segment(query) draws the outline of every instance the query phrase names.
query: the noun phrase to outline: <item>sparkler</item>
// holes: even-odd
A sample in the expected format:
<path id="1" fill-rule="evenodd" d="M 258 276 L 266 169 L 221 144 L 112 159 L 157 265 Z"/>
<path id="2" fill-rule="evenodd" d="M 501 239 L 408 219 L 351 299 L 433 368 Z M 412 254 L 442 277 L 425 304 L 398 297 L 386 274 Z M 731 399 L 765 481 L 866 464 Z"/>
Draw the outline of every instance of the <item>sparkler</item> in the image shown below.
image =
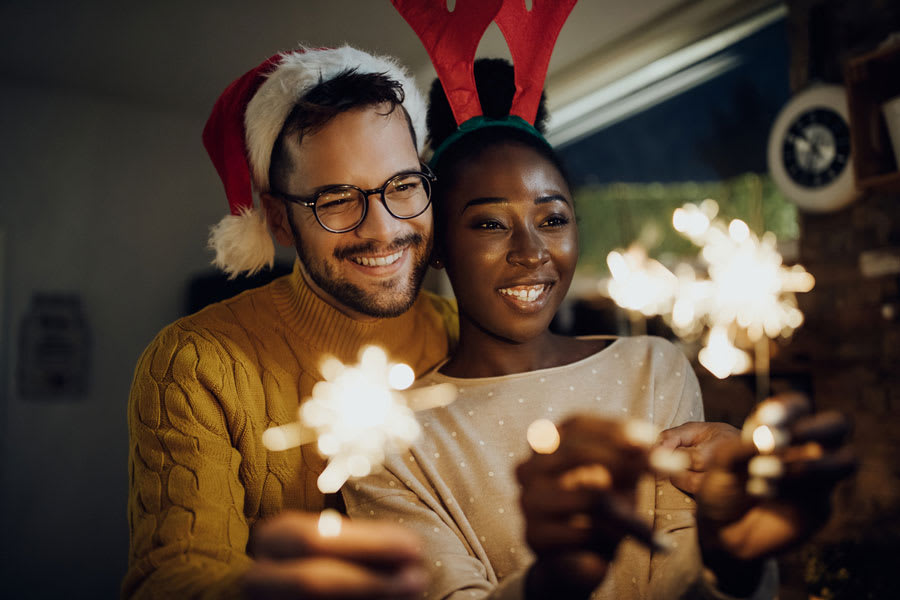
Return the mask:
<path id="1" fill-rule="evenodd" d="M 706 200 L 699 205 L 687 204 L 674 211 L 672 222 L 675 229 L 701 248 L 699 257 L 706 268 L 706 276 L 698 274 L 689 263 L 680 263 L 673 271 L 647 256 L 646 250 L 635 244 L 623 253 L 611 252 L 607 259 L 611 276 L 604 289 L 618 305 L 646 316 L 663 315 L 679 337 L 693 339 L 707 331 L 706 343 L 699 356 L 700 362 L 719 378 L 748 370 L 751 365 L 750 355 L 733 345 L 739 331 L 757 348 L 757 370 L 767 371 L 768 338 L 787 337 L 803 323 L 803 315 L 797 307 L 795 294 L 810 291 L 814 285 L 814 278 L 800 266 L 785 267 L 773 233 L 768 232 L 760 238 L 743 221 L 736 219 L 727 224 L 717 217 L 719 207 L 713 200 Z"/>
<path id="2" fill-rule="evenodd" d="M 316 442 L 320 453 L 328 459 L 328 464 L 316 482 L 323 493 L 336 493 L 350 477 L 363 477 L 381 467 L 387 455 L 405 451 L 420 436 L 421 428 L 413 413 L 417 411 L 447 405 L 456 398 L 456 388 L 451 384 L 440 384 L 407 391 L 414 381 L 414 373 L 409 366 L 401 363 L 391 364 L 382 348 L 371 346 L 362 349 L 358 365 L 345 365 L 335 358 L 326 358 L 321 367 L 324 380 L 314 384 L 311 397 L 299 406 L 298 421 L 268 429 L 263 435 L 263 444 L 274 451 Z M 334 526 L 323 525 L 320 519 L 320 530 L 333 531 Z"/>
<path id="3" fill-rule="evenodd" d="M 751 495 L 759 497 L 773 497 L 776 492 L 775 482 L 784 473 L 784 465 L 781 458 L 775 454 L 790 444 L 791 438 L 788 425 L 789 414 L 783 405 L 775 402 L 762 402 L 744 422 L 741 435 L 745 442 L 752 442 L 760 454 L 752 458 L 748 464 L 749 478 L 746 485 L 747 492 Z"/>

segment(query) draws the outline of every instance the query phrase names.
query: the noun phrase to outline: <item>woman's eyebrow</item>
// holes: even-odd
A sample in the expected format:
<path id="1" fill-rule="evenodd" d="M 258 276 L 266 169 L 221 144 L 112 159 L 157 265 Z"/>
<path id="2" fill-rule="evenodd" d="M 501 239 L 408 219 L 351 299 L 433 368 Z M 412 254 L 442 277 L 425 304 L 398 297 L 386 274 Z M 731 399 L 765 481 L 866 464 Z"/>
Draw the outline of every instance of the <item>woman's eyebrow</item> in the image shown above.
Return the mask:
<path id="1" fill-rule="evenodd" d="M 564 196 L 560 194 L 552 194 L 550 195 L 542 196 L 535 198 L 535 204 L 543 204 L 558 201 L 569 204 L 568 199 Z"/>
<path id="2" fill-rule="evenodd" d="M 468 201 L 462 209 L 460 214 L 464 213 L 466 209 L 476 206 L 490 204 L 503 204 L 508 203 L 508 199 L 503 197 L 479 197 Z M 535 205 L 550 203 L 559 201 L 569 205 L 569 200 L 561 194 L 551 194 L 536 197 L 534 201 Z"/>
<path id="3" fill-rule="evenodd" d="M 468 208 L 487 204 L 499 204 L 508 203 L 508 199 L 501 197 L 479 197 L 468 201 L 463 208 L 460 214 L 464 213 Z"/>

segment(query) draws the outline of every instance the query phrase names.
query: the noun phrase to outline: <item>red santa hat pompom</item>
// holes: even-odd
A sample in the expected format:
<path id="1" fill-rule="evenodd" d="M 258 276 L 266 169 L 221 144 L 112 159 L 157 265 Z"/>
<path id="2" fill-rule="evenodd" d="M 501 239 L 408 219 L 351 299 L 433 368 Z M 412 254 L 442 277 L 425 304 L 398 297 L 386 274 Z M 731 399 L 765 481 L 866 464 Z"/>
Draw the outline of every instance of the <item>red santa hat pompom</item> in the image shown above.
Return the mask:
<path id="1" fill-rule="evenodd" d="M 424 148 L 426 104 L 413 79 L 401 65 L 389 57 L 375 56 L 349 46 L 334 49 L 300 49 L 271 57 L 229 85 L 217 101 L 203 132 L 203 142 L 223 182 L 231 212 L 210 230 L 209 245 L 215 252 L 213 264 L 233 278 L 239 274 L 253 275 L 265 267 L 271 267 L 274 260 L 274 245 L 261 207 L 253 207 L 253 190 L 266 193 L 270 189 L 268 175 L 273 147 L 289 114 L 297 102 L 315 86 L 351 69 L 359 73 L 382 73 L 402 86 L 404 94 L 403 106 L 411 118 L 419 149 Z"/>

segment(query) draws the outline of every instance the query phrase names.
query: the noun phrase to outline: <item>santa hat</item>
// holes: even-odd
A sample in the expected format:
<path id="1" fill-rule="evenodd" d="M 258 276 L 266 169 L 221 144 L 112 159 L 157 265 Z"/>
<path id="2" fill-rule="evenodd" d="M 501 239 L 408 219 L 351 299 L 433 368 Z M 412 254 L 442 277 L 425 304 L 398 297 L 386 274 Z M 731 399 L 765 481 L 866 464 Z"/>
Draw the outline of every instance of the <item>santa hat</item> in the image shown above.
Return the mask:
<path id="1" fill-rule="evenodd" d="M 409 115 L 415 132 L 418 148 L 424 148 L 426 104 L 414 81 L 403 67 L 390 57 L 372 55 L 349 46 L 334 49 L 300 49 L 271 57 L 229 85 L 217 101 L 203 132 L 203 143 L 223 182 L 231 212 L 210 229 L 209 245 L 215 252 L 213 264 L 233 278 L 239 274 L 252 275 L 274 262 L 274 245 L 261 207 L 253 207 L 253 187 L 260 193 L 270 191 L 269 169 L 273 148 L 288 116 L 298 101 L 317 85 L 347 71 L 383 74 L 401 85 L 404 93 L 403 107 Z"/>

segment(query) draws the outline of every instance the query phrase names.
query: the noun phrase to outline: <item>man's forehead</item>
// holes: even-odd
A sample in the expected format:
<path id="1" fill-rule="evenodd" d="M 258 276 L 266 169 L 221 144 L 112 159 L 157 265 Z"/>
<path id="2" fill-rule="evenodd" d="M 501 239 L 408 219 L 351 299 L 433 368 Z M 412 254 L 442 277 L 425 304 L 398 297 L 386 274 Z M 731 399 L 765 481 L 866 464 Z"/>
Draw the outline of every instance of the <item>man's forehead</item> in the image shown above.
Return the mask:
<path id="1" fill-rule="evenodd" d="M 320 128 L 303 136 L 298 143 L 296 138 L 287 143 L 294 167 L 291 178 L 295 185 L 300 186 L 303 190 L 295 189 L 291 193 L 302 193 L 322 186 L 346 183 L 368 188 L 380 186 L 386 179 L 398 172 L 418 168 L 418 157 L 407 119 L 401 107 L 397 106 L 392 111 L 389 104 L 350 109 L 336 116 Z"/>

